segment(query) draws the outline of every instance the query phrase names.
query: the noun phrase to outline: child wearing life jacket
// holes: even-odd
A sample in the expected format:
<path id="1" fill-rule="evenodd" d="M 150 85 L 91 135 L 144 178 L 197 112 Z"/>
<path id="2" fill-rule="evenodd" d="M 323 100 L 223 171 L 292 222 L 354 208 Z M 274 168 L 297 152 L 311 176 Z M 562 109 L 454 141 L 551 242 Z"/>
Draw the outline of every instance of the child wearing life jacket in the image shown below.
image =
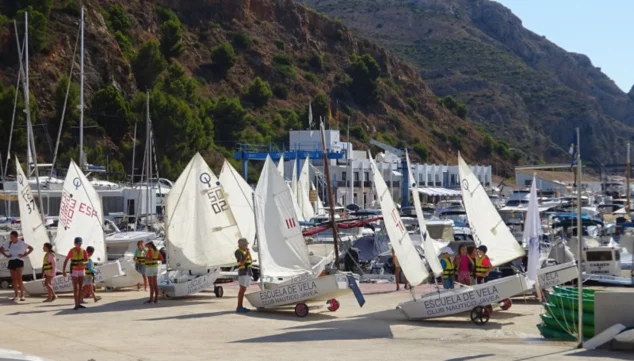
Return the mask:
<path id="1" fill-rule="evenodd" d="M 481 284 L 485 283 L 490 272 L 492 271 L 493 267 L 489 258 L 486 254 L 489 249 L 484 245 L 482 245 L 477 248 L 477 256 L 475 260 L 476 266 L 476 283 Z"/>
<path id="2" fill-rule="evenodd" d="M 42 302 L 51 302 L 58 298 L 57 297 L 54 292 L 52 285 L 52 279 L 56 276 L 57 262 L 56 257 L 53 251 L 53 247 L 51 243 L 45 243 L 43 246 L 43 250 L 45 253 L 44 257 L 43 262 L 42 274 L 45 280 L 45 285 L 48 295 L 47 299 Z"/>
<path id="3" fill-rule="evenodd" d="M 86 308 L 81 303 L 84 277 L 86 264 L 88 261 L 88 254 L 82 247 L 83 241 L 81 237 L 76 237 L 74 240 L 74 246 L 68 253 L 63 266 L 63 277 L 67 277 L 66 266 L 70 261 L 71 274 L 71 278 L 73 286 L 73 291 L 75 303 L 74 310 Z"/>
<path id="4" fill-rule="evenodd" d="M 454 281 L 455 269 L 454 264 L 452 260 L 452 257 L 454 253 L 452 249 L 448 247 L 442 248 L 442 254 L 443 258 L 441 260 L 441 265 L 443 269 L 443 285 L 445 289 L 454 289 Z"/>
<path id="5" fill-rule="evenodd" d="M 83 285 L 82 298 L 82 304 L 84 295 L 92 296 L 95 303 L 102 299 L 96 296 L 94 290 L 94 279 L 97 272 L 94 268 L 93 262 L 91 258 L 94 253 L 94 247 L 90 246 L 85 249 L 88 255 L 88 260 L 85 267 L 85 273 Z"/>

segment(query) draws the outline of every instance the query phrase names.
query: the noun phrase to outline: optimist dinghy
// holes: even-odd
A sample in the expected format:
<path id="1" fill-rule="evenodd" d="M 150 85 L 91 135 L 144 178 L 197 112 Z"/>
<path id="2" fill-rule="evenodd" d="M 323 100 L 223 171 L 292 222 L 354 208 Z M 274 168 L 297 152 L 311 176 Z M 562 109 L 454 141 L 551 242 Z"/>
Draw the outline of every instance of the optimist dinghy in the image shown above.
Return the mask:
<path id="1" fill-rule="evenodd" d="M 106 253 L 104 240 L 102 204 L 98 194 L 78 166 L 71 160 L 63 186 L 62 196 L 59 215 L 59 225 L 54 245 L 58 258 L 62 257 L 61 268 L 66 254 L 74 245 L 74 237 L 83 237 L 83 247 L 93 246 L 95 250 L 92 258 L 96 265 L 95 283 L 99 283 L 111 278 L 123 275 L 119 262 L 115 261 L 106 263 Z M 52 279 L 53 290 L 57 293 L 73 292 L 71 277 L 68 273 L 66 278 L 59 274 Z M 25 290 L 32 295 L 38 295 L 47 294 L 43 279 L 24 283 Z"/>
<path id="2" fill-rule="evenodd" d="M 444 290 L 424 295 L 419 299 L 411 288 L 412 300 L 401 303 L 396 307 L 409 319 L 425 319 L 450 315 L 471 311 L 471 318 L 473 322 L 483 324 L 489 321 L 489 310 L 485 307 L 527 290 L 525 277 L 517 275 L 485 284 L 465 287 L 451 290 Z M 374 161 L 370 155 L 371 170 L 373 174 L 375 187 L 381 207 L 386 230 L 403 272 L 412 286 L 420 285 L 428 279 L 429 274 L 425 265 L 414 246 L 409 235 L 402 222 L 389 190 Z M 435 275 L 439 275 L 442 271 L 432 242 L 423 242 L 427 260 Z M 518 248 L 523 252 L 522 247 Z"/>
<path id="3" fill-rule="evenodd" d="M 220 274 L 220 267 L 235 265 L 234 252 L 241 234 L 229 204 L 222 185 L 198 152 L 191 160 L 166 197 L 166 242 L 168 273 L 159 284 L 160 291 L 167 297 L 183 297 L 213 288 L 217 297 L 223 297 L 223 287 L 213 285 Z"/>
<path id="4" fill-rule="evenodd" d="M 276 169 L 271 159 L 267 157 L 254 196 L 257 247 L 261 276 L 260 283 L 261 291 L 247 293 L 246 297 L 250 304 L 259 310 L 264 309 L 290 308 L 294 306 L 295 314 L 299 317 L 305 317 L 309 311 L 309 306 L 327 306 L 329 311 L 336 311 L 339 307 L 339 303 L 335 298 L 347 294 L 351 289 L 358 291 L 358 282 L 352 274 L 339 273 L 319 277 L 315 270 L 318 266 L 313 266 L 309 257 L 308 250 L 298 222 L 290 190 Z"/>

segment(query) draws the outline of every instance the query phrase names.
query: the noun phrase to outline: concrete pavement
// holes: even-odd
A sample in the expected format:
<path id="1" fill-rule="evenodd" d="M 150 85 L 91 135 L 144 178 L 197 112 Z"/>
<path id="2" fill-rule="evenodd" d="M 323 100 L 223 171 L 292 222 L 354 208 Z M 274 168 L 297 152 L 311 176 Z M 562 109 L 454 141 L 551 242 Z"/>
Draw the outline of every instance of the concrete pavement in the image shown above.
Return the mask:
<path id="1" fill-rule="evenodd" d="M 257 360 L 261 359 L 302 361 L 336 359 L 349 361 L 358 360 L 412 360 L 465 361 L 475 359 L 486 361 L 562 360 L 573 361 L 587 359 L 596 361 L 622 359 L 632 359 L 632 355 L 609 352 L 593 352 L 573 350 L 574 344 L 543 341 L 535 326 L 539 321 L 540 305 L 517 299 L 510 311 L 494 312 L 489 323 L 483 327 L 473 325 L 465 315 L 421 322 L 406 321 L 394 308 L 400 302 L 408 299 L 409 291 L 391 292 L 395 285 L 363 285 L 367 303 L 363 308 L 359 308 L 352 294 L 340 299 L 341 307 L 338 312 L 316 311 L 303 319 L 297 318 L 291 310 L 280 312 L 252 312 L 246 315 L 235 314 L 236 284 L 225 285 L 225 297 L 219 300 L 210 291 L 179 300 L 161 300 L 155 305 L 142 305 L 148 293 L 134 291 L 100 292 L 103 299 L 97 304 L 89 302 L 84 310 L 72 311 L 72 297 L 64 295 L 54 303 L 41 303 L 42 298 L 27 298 L 26 302 L 17 304 L 8 300 L 12 292 L 0 292 L 0 348 L 16 350 L 54 361 L 225 360 Z"/>

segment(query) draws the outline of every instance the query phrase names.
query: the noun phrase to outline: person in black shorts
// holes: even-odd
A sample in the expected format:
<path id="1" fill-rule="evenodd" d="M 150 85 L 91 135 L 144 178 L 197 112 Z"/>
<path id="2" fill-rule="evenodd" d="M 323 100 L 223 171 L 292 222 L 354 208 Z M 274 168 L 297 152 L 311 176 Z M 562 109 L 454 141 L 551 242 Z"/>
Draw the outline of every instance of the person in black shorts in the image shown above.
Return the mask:
<path id="1" fill-rule="evenodd" d="M 12 279 L 12 283 L 15 295 L 11 300 L 15 301 L 19 297 L 20 301 L 25 301 L 24 294 L 24 290 L 22 278 L 22 273 L 24 265 L 23 259 L 27 257 L 33 250 L 33 248 L 21 239 L 18 238 L 18 232 L 13 230 L 10 234 L 10 241 L 7 246 L 0 247 L 0 253 L 9 259 L 8 267 Z"/>

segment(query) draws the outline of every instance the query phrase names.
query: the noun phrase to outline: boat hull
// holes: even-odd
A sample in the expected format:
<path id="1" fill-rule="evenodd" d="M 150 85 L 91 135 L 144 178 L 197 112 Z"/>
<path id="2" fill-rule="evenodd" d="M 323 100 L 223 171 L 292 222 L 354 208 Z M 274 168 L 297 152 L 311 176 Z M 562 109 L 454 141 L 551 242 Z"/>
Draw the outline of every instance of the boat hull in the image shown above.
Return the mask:
<path id="1" fill-rule="evenodd" d="M 184 282 L 179 281 L 178 283 L 171 282 L 168 284 L 159 284 L 160 293 L 166 297 L 173 298 L 183 297 L 198 293 L 202 291 L 214 288 L 214 284 L 220 273 L 220 269 L 214 269 L 208 273 L 198 276 L 194 276 Z"/>
<path id="2" fill-rule="evenodd" d="M 122 271 L 122 275 L 105 280 L 104 280 L 103 284 L 106 289 L 109 290 L 132 287 L 138 287 L 143 285 L 143 278 L 141 274 L 137 272 L 135 268 L 135 264 L 134 260 L 130 259 L 120 259 L 118 262 L 120 263 Z M 163 265 L 159 265 L 159 274 L 163 271 L 165 267 Z"/>
<path id="3" fill-rule="evenodd" d="M 624 277 L 609 275 L 589 274 L 583 273 L 582 277 L 585 282 L 589 281 L 607 285 L 622 286 L 630 287 L 634 285 L 634 277 Z"/>
<path id="4" fill-rule="evenodd" d="M 426 319 L 446 316 L 470 311 L 477 306 L 484 306 L 496 303 L 510 297 L 526 292 L 529 288 L 524 275 L 515 275 L 491 281 L 485 284 L 469 286 L 453 290 L 445 290 L 438 293 L 424 294 L 422 298 L 411 301 L 400 303 L 397 308 L 409 319 Z"/>
<path id="5" fill-rule="evenodd" d="M 301 277 L 281 285 L 273 285 L 263 290 L 246 294 L 246 298 L 252 306 L 259 309 L 265 308 L 278 308 L 286 306 L 296 305 L 301 303 L 312 304 L 325 303 L 330 300 L 347 294 L 351 292 L 346 274 L 340 273 L 316 278 L 312 277 Z"/>
<path id="6" fill-rule="evenodd" d="M 99 266 L 95 266 L 95 268 L 98 272 L 95 276 L 95 283 L 97 284 L 109 279 L 115 278 L 123 275 L 123 273 L 119 261 L 113 261 Z M 51 284 L 55 293 L 72 293 L 73 289 L 71 275 L 67 273 L 67 276 L 59 275 L 55 276 L 52 281 Z M 43 279 L 34 280 L 34 281 L 25 282 L 24 285 L 25 291 L 30 295 L 41 295 L 48 294 Z"/>
<path id="7" fill-rule="evenodd" d="M 578 268 L 575 262 L 566 263 L 540 269 L 537 273 L 539 286 L 542 290 L 566 283 L 578 278 Z"/>

